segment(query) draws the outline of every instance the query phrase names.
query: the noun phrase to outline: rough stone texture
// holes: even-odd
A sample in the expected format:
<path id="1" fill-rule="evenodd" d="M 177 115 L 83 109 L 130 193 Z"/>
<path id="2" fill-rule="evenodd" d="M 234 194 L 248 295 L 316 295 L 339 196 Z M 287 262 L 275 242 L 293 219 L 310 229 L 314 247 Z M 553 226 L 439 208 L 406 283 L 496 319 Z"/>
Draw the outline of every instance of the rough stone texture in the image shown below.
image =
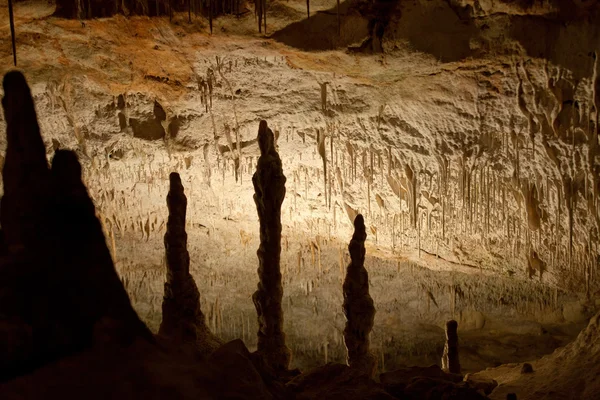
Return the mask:
<path id="1" fill-rule="evenodd" d="M 253 294 L 252 298 L 257 311 L 259 325 L 257 351 L 267 362 L 271 366 L 277 370 L 287 370 L 291 359 L 291 351 L 285 344 L 285 335 L 283 331 L 283 314 L 282 303 L 283 291 L 280 268 L 281 238 L 281 206 L 286 194 L 286 178 L 283 173 L 281 160 L 274 146 L 274 134 L 263 119 L 259 124 L 258 139 L 261 154 L 252 180 L 255 191 L 254 197 L 260 224 L 260 246 L 257 252 L 259 262 L 258 273 L 259 277 L 258 290 Z"/>
<path id="2" fill-rule="evenodd" d="M 370 352 L 369 345 L 370 341 L 369 336 L 374 325 L 375 309 L 373 300 L 369 294 L 369 286 L 368 273 L 364 267 L 365 253 L 364 243 L 367 236 L 363 216 L 359 214 L 354 221 L 355 230 L 351 241 L 348 247 L 350 253 L 351 261 L 347 268 L 346 275 L 343 285 L 343 310 L 347 320 L 344 331 L 344 339 L 347 350 L 347 362 L 349 366 L 366 372 L 371 377 L 375 372 L 377 362 L 375 356 Z"/>
<path id="3" fill-rule="evenodd" d="M 162 321 L 159 331 L 159 335 L 167 337 L 179 343 L 194 343 L 201 355 L 207 355 L 219 347 L 221 343 L 212 333 L 206 325 L 205 317 L 201 309 L 199 292 L 193 277 L 189 274 L 190 259 L 187 247 L 187 234 L 185 229 L 187 201 L 179 173 L 170 173 L 170 188 L 167 198 L 167 204 L 169 211 L 169 216 L 164 241 L 166 255 L 167 273 L 167 279 L 164 286 L 164 296 L 162 306 Z"/>
<path id="4" fill-rule="evenodd" d="M 442 369 L 447 372 L 454 374 L 460 374 L 461 370 L 458 351 L 458 332 L 457 334 L 458 324 L 455 320 L 451 320 L 446 323 L 445 335 L 446 333 L 446 341 L 442 358 Z"/>

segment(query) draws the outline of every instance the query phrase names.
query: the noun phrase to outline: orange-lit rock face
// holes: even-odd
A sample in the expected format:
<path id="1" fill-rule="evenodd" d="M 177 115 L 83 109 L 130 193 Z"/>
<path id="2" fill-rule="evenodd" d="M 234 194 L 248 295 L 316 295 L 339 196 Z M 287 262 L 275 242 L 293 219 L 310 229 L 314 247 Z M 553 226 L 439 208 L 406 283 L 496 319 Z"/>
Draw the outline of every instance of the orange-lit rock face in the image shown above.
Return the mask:
<path id="1" fill-rule="evenodd" d="M 188 197 L 187 231 L 192 273 L 198 285 L 208 326 L 222 338 L 242 337 L 251 346 L 256 343 L 256 315 L 250 297 L 256 286 L 258 226 L 251 179 L 259 156 L 256 131 L 259 119 L 267 119 L 274 133 L 287 181 L 282 213 L 282 254 L 284 330 L 298 366 L 344 359 L 342 299 L 342 281 L 354 216 L 361 212 L 367 227 L 367 267 L 372 283 L 371 292 L 377 311 L 371 345 L 383 368 L 391 368 L 398 358 L 439 361 L 445 321 L 454 317 L 465 330 L 509 329 L 530 334 L 542 332 L 538 324 L 564 320 L 563 304 L 575 291 L 595 293 L 597 288 L 599 163 L 597 123 L 598 97 L 598 24 L 582 18 L 565 25 L 547 20 L 554 9 L 550 3 L 528 11 L 504 11 L 501 2 L 481 2 L 474 19 L 460 11 L 468 2 L 419 2 L 404 5 L 392 16 L 378 40 L 386 54 L 357 54 L 339 46 L 358 45 L 368 32 L 368 21 L 352 11 L 342 15 L 338 39 L 336 13 L 318 13 L 334 7 L 335 2 L 311 3 L 311 20 L 304 21 L 304 2 L 289 2 L 269 15 L 269 31 L 279 41 L 257 36 L 253 16 L 216 19 L 213 37 L 207 36 L 204 19 L 188 25 L 181 14 L 174 19 L 116 18 L 80 22 L 41 17 L 45 6 L 29 3 L 16 5 L 19 61 L 31 85 L 42 132 L 50 156 L 56 147 L 76 149 L 119 271 L 139 314 L 155 331 L 159 326 L 164 274 L 162 239 L 168 214 L 164 204 L 170 172 L 179 171 Z M 1 52 L 4 73 L 12 56 L 5 38 Z M 482 360 L 462 358 L 461 365 L 467 371 Z M 321 52 L 303 52 L 286 44 L 309 49 L 318 41 Z M 505 319 L 534 321 L 517 325 L 500 323 Z"/>

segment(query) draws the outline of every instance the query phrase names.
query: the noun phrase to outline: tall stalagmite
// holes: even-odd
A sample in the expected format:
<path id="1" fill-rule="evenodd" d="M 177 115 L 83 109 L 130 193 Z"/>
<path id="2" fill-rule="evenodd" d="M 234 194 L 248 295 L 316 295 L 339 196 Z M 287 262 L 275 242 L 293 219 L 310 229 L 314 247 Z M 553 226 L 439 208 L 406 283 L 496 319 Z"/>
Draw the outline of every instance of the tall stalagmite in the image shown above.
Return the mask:
<path id="1" fill-rule="evenodd" d="M 153 336 L 134 311 L 124 288 L 114 268 L 101 226 L 95 214 L 95 208 L 81 179 L 81 167 L 74 152 L 56 151 L 50 172 L 37 120 L 31 92 L 22 73 L 10 72 L 4 78 L 5 96 L 2 100 L 7 124 L 7 146 L 5 167 L 3 171 L 4 194 L 0 216 L 7 253 L 0 260 L 0 322 L 5 340 L 0 346 L 0 381 L 27 372 L 100 343 L 119 346 L 126 345 L 140 337 L 152 342 Z"/>
<path id="2" fill-rule="evenodd" d="M 185 228 L 187 200 L 181 180 L 178 173 L 170 173 L 170 188 L 167 198 L 167 203 L 169 214 L 164 241 L 167 265 L 167 280 L 164 286 L 164 295 L 162 307 L 162 314 L 163 318 L 159 330 L 159 335 L 166 337 L 179 343 L 193 343 L 201 355 L 207 356 L 220 346 L 221 342 L 214 336 L 207 326 L 200 305 L 200 294 L 193 278 L 189 272 L 190 259 L 187 247 L 187 234 Z"/>
<path id="3" fill-rule="evenodd" d="M 45 235 L 48 230 L 47 224 L 43 223 L 47 213 L 47 203 L 45 199 L 49 185 L 49 172 L 44 143 L 41 136 L 33 101 L 29 87 L 24 77 L 20 72 L 13 71 L 6 74 L 3 81 L 4 91 L 4 96 L 2 100 L 7 127 L 7 145 L 5 161 L 2 172 L 4 191 L 0 206 L 2 211 L 0 217 L 0 221 L 6 245 L 12 253 L 31 250 Z"/>
<path id="4" fill-rule="evenodd" d="M 444 347 L 444 351 L 442 359 L 442 369 L 447 372 L 456 374 L 460 374 L 461 370 L 458 353 L 458 338 L 457 329 L 458 325 L 455 320 L 451 320 L 446 323 L 446 343 Z"/>
<path id="5" fill-rule="evenodd" d="M 366 230 L 363 216 L 359 213 L 354 220 L 355 231 L 348 247 L 350 253 L 351 261 L 347 268 L 346 277 L 343 284 L 343 310 L 347 320 L 344 332 L 345 343 L 347 350 L 347 362 L 350 367 L 363 370 L 371 376 L 375 373 L 376 365 L 376 359 L 369 349 L 369 336 L 374 324 L 375 308 L 369 292 L 368 272 L 364 269 Z"/>
<path id="6" fill-rule="evenodd" d="M 280 267 L 281 239 L 281 206 L 286 194 L 286 178 L 283 173 L 281 160 L 274 146 L 274 134 L 267 126 L 267 122 L 263 120 L 259 124 L 258 139 L 261 155 L 258 161 L 257 169 L 253 177 L 253 183 L 255 191 L 254 198 L 260 222 L 260 246 L 257 252 L 259 263 L 258 273 L 259 277 L 258 289 L 253 295 L 253 301 L 257 310 L 259 326 L 257 352 L 274 370 L 284 371 L 288 369 L 291 358 L 291 351 L 285 344 L 285 335 L 283 331 L 283 316 L 282 303 L 283 291 Z"/>

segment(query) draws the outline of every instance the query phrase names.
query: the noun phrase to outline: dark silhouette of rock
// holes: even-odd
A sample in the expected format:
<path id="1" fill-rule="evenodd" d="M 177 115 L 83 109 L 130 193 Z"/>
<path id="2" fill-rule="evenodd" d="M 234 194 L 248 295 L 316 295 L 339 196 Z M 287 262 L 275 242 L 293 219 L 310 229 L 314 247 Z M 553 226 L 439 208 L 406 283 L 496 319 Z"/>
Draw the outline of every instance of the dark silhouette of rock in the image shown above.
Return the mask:
<path id="1" fill-rule="evenodd" d="M 78 335 L 86 346 L 92 344 L 94 335 L 105 343 L 107 338 L 123 344 L 131 343 L 138 336 L 153 342 L 153 335 L 141 321 L 132 307 L 129 298 L 115 269 L 100 222 L 96 216 L 95 207 L 81 178 L 81 166 L 74 151 L 58 150 L 54 155 L 51 172 L 53 188 L 53 209 L 52 213 L 57 234 L 55 268 L 71 280 L 60 282 L 61 290 L 52 296 L 52 301 L 59 301 L 62 305 L 65 321 L 73 324 L 72 329 L 79 331 Z"/>
<path id="2" fill-rule="evenodd" d="M 380 381 L 387 392 L 395 396 L 400 397 L 404 391 L 405 388 L 416 378 L 432 378 L 453 383 L 458 383 L 463 380 L 463 376 L 459 374 L 452 374 L 444 372 L 438 365 L 433 365 L 428 367 L 407 367 L 380 374 Z"/>
<path id="3" fill-rule="evenodd" d="M 30 91 L 23 75 L 17 72 L 10 72 L 5 76 L 3 105 L 7 122 L 7 150 L 5 167 L 3 173 L 5 189 L 0 216 L 6 249 L 0 256 L 0 329 L 3 339 L 0 347 L 0 381 L 24 374 L 51 362 L 79 352 L 98 343 L 122 346 L 130 344 L 138 337 L 153 343 L 153 336 L 134 311 L 113 265 L 94 206 L 81 179 L 81 167 L 74 152 L 57 150 L 50 172 L 48 166 Z"/>
<path id="4" fill-rule="evenodd" d="M 342 364 L 333 363 L 329 363 L 325 365 L 314 369 L 293 379 L 286 385 L 295 396 L 293 397 L 298 400 L 305 399 L 343 399 L 347 400 L 360 399 L 378 399 L 385 400 L 394 398 L 384 390 L 382 386 L 378 384 L 362 371 L 347 366 Z"/>
<path id="5" fill-rule="evenodd" d="M 442 359 L 442 369 L 447 372 L 454 374 L 460 374 L 461 370 L 459 359 L 458 350 L 458 336 L 457 332 L 458 324 L 455 320 L 451 320 L 446 323 L 446 342 L 444 347 L 444 351 Z"/>
<path id="6" fill-rule="evenodd" d="M 497 381 L 493 379 L 488 379 L 472 376 L 471 374 L 467 374 L 464 378 L 464 382 L 468 383 L 468 386 L 473 388 L 485 394 L 485 395 L 489 395 L 498 385 Z"/>
<path id="7" fill-rule="evenodd" d="M 517 400 L 517 397 L 515 393 L 511 393 L 507 394 L 506 400 Z"/>
<path id="8" fill-rule="evenodd" d="M 162 314 L 163 318 L 159 330 L 159 335 L 167 337 L 177 343 L 186 343 L 193 344 L 201 355 L 208 355 L 222 344 L 210 331 L 205 322 L 205 317 L 202 312 L 200 302 L 200 295 L 196 284 L 189 272 L 190 259 L 187 247 L 187 235 L 185 228 L 187 200 L 181 180 L 178 173 L 170 173 L 170 188 L 167 198 L 167 203 L 169 214 L 164 241 L 167 265 L 167 280 L 164 286 L 164 295 L 162 307 Z"/>
<path id="9" fill-rule="evenodd" d="M 456 384 L 446 380 L 426 377 L 417 377 L 410 382 L 405 389 L 401 398 L 405 400 L 437 400 L 441 399 L 448 400 L 483 400 L 488 398 L 479 392 L 477 388 L 472 387 L 468 384 L 464 382 Z"/>
<path id="10" fill-rule="evenodd" d="M 227 343 L 222 346 L 211 355 L 209 359 L 209 364 L 219 371 L 216 382 L 217 386 L 222 388 L 221 398 L 227 398 L 236 399 L 240 398 L 261 399 L 287 398 L 286 393 L 281 393 L 279 397 L 272 394 L 267 385 L 263 379 L 261 371 L 253 362 L 252 357 L 245 345 L 241 340 L 238 339 Z"/>
<path id="11" fill-rule="evenodd" d="M 283 173 L 281 160 L 274 146 L 274 134 L 267 126 L 267 122 L 263 120 L 259 124 L 258 139 L 261 155 L 258 161 L 257 169 L 252 179 L 255 191 L 254 200 L 256 205 L 260 223 L 260 246 L 257 252 L 259 263 L 258 272 L 259 278 L 258 289 L 253 295 L 253 301 L 257 311 L 259 328 L 258 335 L 257 353 L 263 357 L 268 365 L 279 371 L 287 371 L 291 358 L 291 352 L 285 343 L 285 335 L 283 331 L 283 316 L 282 303 L 283 291 L 280 268 L 281 238 L 281 205 L 285 197 L 286 191 L 285 187 L 286 179 Z"/>
<path id="12" fill-rule="evenodd" d="M 523 363 L 521 370 L 521 374 L 526 374 L 533 373 L 534 371 L 532 365 L 529 363 Z"/>
<path id="13" fill-rule="evenodd" d="M 364 267 L 366 231 L 363 216 L 359 214 L 354 221 L 355 230 L 348 248 L 350 253 L 351 261 L 347 268 L 346 276 L 343 285 L 343 310 L 347 320 L 344 331 L 344 338 L 347 351 L 347 362 L 349 366 L 366 372 L 370 376 L 374 375 L 376 367 L 376 359 L 369 349 L 369 335 L 374 325 L 375 308 L 369 290 L 368 273 Z"/>
<path id="14" fill-rule="evenodd" d="M 49 186 L 49 172 L 44 143 L 41 137 L 33 101 L 30 90 L 24 77 L 20 72 L 12 71 L 5 75 L 3 83 L 4 89 L 4 96 L 2 100 L 7 127 L 7 145 L 5 161 L 2 172 L 4 192 L 0 205 L 2 211 L 0 217 L 5 243 L 9 251 L 13 253 L 30 250 L 44 240 L 49 228 L 43 223 L 48 213 L 46 198 Z"/>

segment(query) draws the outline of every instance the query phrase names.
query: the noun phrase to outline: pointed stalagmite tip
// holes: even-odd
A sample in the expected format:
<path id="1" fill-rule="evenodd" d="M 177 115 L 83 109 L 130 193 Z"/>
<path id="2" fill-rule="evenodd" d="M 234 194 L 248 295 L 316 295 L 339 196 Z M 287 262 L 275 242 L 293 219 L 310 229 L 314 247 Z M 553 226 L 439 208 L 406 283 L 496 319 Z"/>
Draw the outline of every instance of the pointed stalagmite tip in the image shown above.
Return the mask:
<path id="1" fill-rule="evenodd" d="M 360 214 L 359 214 L 355 217 L 354 224 L 355 229 L 360 229 L 358 228 L 364 227 L 364 217 Z"/>
<path id="2" fill-rule="evenodd" d="M 171 172 L 169 177 L 171 186 L 182 186 L 181 178 L 180 177 L 179 173 L 173 172 Z"/>
<path id="3" fill-rule="evenodd" d="M 26 80 L 24 76 L 21 72 L 15 70 L 9 72 L 4 76 L 3 83 L 4 90 L 5 94 L 11 93 L 13 91 L 21 90 L 27 88 L 29 88 Z"/>
<path id="4" fill-rule="evenodd" d="M 451 321 L 447 321 L 446 325 L 447 331 L 454 332 L 456 332 L 458 326 L 457 321 L 453 320 L 449 320 Z"/>
<path id="5" fill-rule="evenodd" d="M 259 125 L 258 138 L 259 147 L 262 155 L 268 154 L 273 147 L 274 141 L 274 135 L 270 128 L 269 130 L 266 120 L 261 120 Z"/>

